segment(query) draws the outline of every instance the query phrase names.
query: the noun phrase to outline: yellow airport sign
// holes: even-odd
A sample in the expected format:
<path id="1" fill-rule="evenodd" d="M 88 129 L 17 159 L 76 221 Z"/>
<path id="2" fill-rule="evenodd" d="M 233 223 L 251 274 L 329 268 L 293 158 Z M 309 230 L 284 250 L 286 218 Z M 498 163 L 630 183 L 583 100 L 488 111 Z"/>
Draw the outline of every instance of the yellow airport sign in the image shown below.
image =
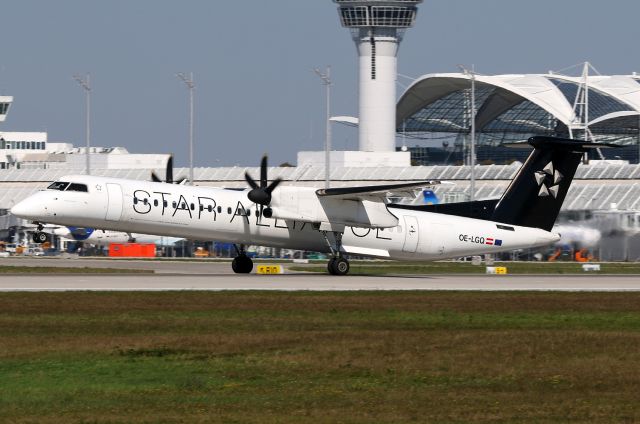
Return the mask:
<path id="1" fill-rule="evenodd" d="M 256 269 L 256 273 L 259 274 L 265 275 L 276 274 L 280 274 L 284 273 L 284 268 L 280 265 L 258 265 Z"/>
<path id="2" fill-rule="evenodd" d="M 509 273 L 508 272 L 507 267 L 488 267 L 490 266 L 486 267 L 486 273 L 489 274 L 505 275 Z"/>

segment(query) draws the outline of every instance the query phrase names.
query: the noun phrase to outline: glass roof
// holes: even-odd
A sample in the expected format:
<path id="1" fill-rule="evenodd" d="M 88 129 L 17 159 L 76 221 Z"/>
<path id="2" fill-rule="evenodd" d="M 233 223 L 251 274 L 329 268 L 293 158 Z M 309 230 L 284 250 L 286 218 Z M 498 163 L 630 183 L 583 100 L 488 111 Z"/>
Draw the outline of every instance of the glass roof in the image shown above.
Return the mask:
<path id="1" fill-rule="evenodd" d="M 524 100 L 515 106 L 509 109 L 487 124 L 482 130 L 484 132 L 503 132 L 526 133 L 545 133 L 543 134 L 553 133 L 558 124 L 558 120 L 551 114 L 539 106 L 527 100 Z"/>
<path id="2" fill-rule="evenodd" d="M 408 118 L 403 123 L 399 123 L 401 128 L 408 132 L 469 132 L 470 124 L 470 114 L 471 92 L 470 88 L 453 92 L 427 105 Z M 484 102 L 495 89 L 490 86 L 481 86 L 476 88 L 476 109 L 477 111 Z"/>
<path id="3" fill-rule="evenodd" d="M 478 120 L 483 126 L 477 128 L 477 140 L 479 144 L 496 146 L 502 143 L 522 141 L 531 136 L 544 135 L 581 138 L 583 130 L 575 129 L 570 133 L 566 125 L 561 119 L 537 104 L 523 97 L 513 99 L 514 104 L 494 118 L 483 119 L 482 115 L 500 107 L 500 88 L 484 82 L 478 82 L 476 88 L 476 107 L 479 113 Z M 433 141 L 438 140 L 462 144 L 470 132 L 470 88 L 451 92 L 431 102 L 403 121 L 398 122 L 399 132 L 406 132 L 408 138 Z M 607 141 L 622 144 L 637 144 L 640 139 L 640 117 L 635 115 L 612 118 L 590 125 L 591 132 L 598 141 Z M 617 112 L 634 112 L 633 107 L 614 97 L 590 86 L 589 93 L 589 121 Z M 569 105 L 573 105 L 579 88 L 579 83 L 555 77 L 544 77 L 556 86 Z"/>
<path id="4" fill-rule="evenodd" d="M 611 96 L 589 87 L 589 119 L 590 121 L 611 113 L 625 111 L 633 111 L 631 107 Z M 579 84 L 572 81 L 556 78 L 548 78 L 551 82 L 555 84 L 572 106 L 575 102 L 578 92 Z"/>

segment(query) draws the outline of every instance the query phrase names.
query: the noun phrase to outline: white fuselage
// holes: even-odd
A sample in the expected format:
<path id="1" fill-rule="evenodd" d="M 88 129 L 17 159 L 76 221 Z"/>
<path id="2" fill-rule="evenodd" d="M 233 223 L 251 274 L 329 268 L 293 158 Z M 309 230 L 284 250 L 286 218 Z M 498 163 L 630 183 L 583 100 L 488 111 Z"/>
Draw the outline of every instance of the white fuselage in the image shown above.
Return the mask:
<path id="1" fill-rule="evenodd" d="M 15 215 L 34 221 L 73 226 L 79 226 L 133 233 L 153 234 L 201 240 L 211 240 L 241 244 L 279 247 L 312 251 L 329 252 L 329 247 L 323 235 L 313 223 L 290 219 L 261 218 L 257 216 L 257 206 L 247 198 L 247 190 L 235 190 L 87 176 L 69 176 L 60 180 L 86 184 L 89 192 L 43 190 L 17 204 L 12 210 Z M 435 260 L 549 245 L 558 240 L 558 235 L 541 229 L 498 224 L 494 222 L 429 212 L 399 209 L 390 207 L 389 211 L 397 218 L 397 225 L 386 229 L 345 227 L 341 248 L 346 254 L 407 260 Z M 305 204 L 287 205 L 283 196 L 275 196 L 272 205 L 290 210 L 294 207 L 304 217 Z"/>

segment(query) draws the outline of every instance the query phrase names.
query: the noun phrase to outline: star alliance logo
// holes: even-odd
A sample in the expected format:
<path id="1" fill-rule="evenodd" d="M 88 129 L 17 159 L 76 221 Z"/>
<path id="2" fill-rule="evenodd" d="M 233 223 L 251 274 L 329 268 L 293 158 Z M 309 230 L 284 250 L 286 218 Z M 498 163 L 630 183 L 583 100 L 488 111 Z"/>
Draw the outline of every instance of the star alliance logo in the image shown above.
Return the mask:
<path id="1" fill-rule="evenodd" d="M 549 162 L 543 169 L 542 171 L 536 171 L 534 175 L 537 183 L 540 188 L 538 196 L 542 197 L 552 196 L 556 199 L 559 191 L 559 183 L 563 180 L 563 175 L 559 171 L 554 169 L 553 163 Z"/>

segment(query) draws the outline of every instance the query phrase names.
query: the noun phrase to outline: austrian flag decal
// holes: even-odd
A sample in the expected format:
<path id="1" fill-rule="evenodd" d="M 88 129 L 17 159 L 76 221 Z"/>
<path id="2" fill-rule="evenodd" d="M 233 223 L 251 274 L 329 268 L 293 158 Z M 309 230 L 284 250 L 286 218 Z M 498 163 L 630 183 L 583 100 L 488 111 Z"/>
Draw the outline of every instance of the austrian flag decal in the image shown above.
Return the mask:
<path id="1" fill-rule="evenodd" d="M 487 238 L 486 237 L 485 244 L 490 245 L 501 246 L 502 244 L 502 240 L 499 239 Z"/>

